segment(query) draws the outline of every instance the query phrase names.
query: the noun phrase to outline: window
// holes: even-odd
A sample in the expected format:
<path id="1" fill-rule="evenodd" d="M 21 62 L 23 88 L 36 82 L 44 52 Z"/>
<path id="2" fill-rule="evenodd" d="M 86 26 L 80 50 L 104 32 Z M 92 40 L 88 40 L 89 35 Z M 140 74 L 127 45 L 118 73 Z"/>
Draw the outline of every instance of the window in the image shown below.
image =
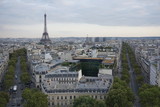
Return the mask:
<path id="1" fill-rule="evenodd" d="M 100 99 L 102 99 L 102 96 L 100 96 Z"/>
<path id="2" fill-rule="evenodd" d="M 52 102 L 52 105 L 54 105 L 54 102 Z"/>
<path id="3" fill-rule="evenodd" d="M 95 99 L 97 99 L 97 96 L 95 96 Z"/>
<path id="4" fill-rule="evenodd" d="M 52 100 L 54 100 L 54 96 L 53 95 Z"/>
<path id="5" fill-rule="evenodd" d="M 70 99 L 72 99 L 72 96 L 70 96 Z"/>
<path id="6" fill-rule="evenodd" d="M 74 100 L 76 97 L 77 96 L 74 96 Z"/>
<path id="7" fill-rule="evenodd" d="M 63 96 L 61 96 L 61 99 L 63 99 Z"/>
<path id="8" fill-rule="evenodd" d="M 59 96 L 57 96 L 57 99 L 59 99 Z"/>
<path id="9" fill-rule="evenodd" d="M 65 99 L 67 99 L 67 96 L 65 96 Z"/>

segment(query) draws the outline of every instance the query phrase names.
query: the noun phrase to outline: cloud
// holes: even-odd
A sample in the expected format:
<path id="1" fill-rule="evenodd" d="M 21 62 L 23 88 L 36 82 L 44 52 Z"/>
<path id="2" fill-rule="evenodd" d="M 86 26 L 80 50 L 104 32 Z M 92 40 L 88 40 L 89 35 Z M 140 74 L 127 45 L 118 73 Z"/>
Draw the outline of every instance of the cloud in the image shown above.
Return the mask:
<path id="1" fill-rule="evenodd" d="M 123 25 L 133 26 L 154 25 L 160 25 L 160 20 L 159 22 L 160 14 L 158 13 L 160 10 L 160 1 L 156 0 L 151 0 L 153 1 L 147 0 L 129 0 L 131 1 L 125 0 L 111 0 L 113 1 L 107 0 L 44 0 L 3 0 L 0 5 L 1 5 L 1 9 L 0 10 L 1 14 L 0 16 L 2 17 L 0 21 L 6 23 L 23 23 L 25 24 L 30 22 L 31 23 L 40 23 L 43 13 L 46 12 L 50 16 L 49 20 L 53 22 L 68 22 L 81 23 L 85 23 L 103 25 Z"/>
<path id="2" fill-rule="evenodd" d="M 1 0 L 0 3 L 0 26 L 1 30 L 5 31 L 5 29 L 8 30 L 7 27 L 11 26 L 15 26 L 15 29 L 18 29 L 17 25 L 21 26 L 25 29 L 20 29 L 23 30 L 27 29 L 25 26 L 32 28 L 33 27 L 31 26 L 36 26 L 42 24 L 43 24 L 43 15 L 46 11 L 47 15 L 47 20 L 48 24 L 61 23 L 74 23 L 80 26 L 83 24 L 95 25 L 104 26 L 131 26 L 129 27 L 137 26 L 141 27 L 148 26 L 160 26 L 160 0 Z"/>

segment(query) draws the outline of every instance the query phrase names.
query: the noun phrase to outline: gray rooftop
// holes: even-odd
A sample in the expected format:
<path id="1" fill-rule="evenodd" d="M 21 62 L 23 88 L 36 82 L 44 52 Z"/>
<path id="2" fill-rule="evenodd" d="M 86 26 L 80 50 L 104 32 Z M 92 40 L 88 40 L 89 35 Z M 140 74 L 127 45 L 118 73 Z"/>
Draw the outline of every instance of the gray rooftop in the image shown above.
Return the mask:
<path id="1" fill-rule="evenodd" d="M 46 71 L 50 70 L 49 66 L 46 64 L 42 64 L 44 63 L 41 64 L 36 66 L 35 68 L 35 72 L 38 73 L 46 72 Z"/>
<path id="2" fill-rule="evenodd" d="M 99 77 L 88 77 L 82 76 L 79 81 L 78 78 L 78 72 L 71 72 L 67 71 L 65 72 L 61 72 L 60 70 L 58 71 L 47 74 L 46 75 L 44 80 L 43 81 L 42 87 L 44 88 L 45 92 L 50 93 L 56 93 L 73 92 L 99 92 L 106 93 L 109 89 L 112 83 L 113 79 L 112 75 L 104 74 L 100 74 Z M 55 77 L 58 77 L 58 80 L 52 80 L 50 79 L 55 79 Z M 71 75 L 77 75 L 72 77 Z M 66 79 L 66 80 L 63 79 L 67 78 Z M 78 79 L 75 79 L 76 78 Z"/>

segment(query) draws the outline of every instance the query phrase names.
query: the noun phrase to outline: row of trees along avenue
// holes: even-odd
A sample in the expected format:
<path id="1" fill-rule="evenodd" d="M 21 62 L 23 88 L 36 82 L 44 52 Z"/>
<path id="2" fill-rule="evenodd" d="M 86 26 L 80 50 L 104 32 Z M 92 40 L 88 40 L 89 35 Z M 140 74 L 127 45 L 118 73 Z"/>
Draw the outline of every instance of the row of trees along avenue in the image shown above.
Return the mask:
<path id="1" fill-rule="evenodd" d="M 22 71 L 20 78 L 23 83 L 26 84 L 29 82 L 30 82 L 30 76 L 28 71 L 27 73 L 27 62 L 26 64 L 27 61 L 26 56 L 27 52 L 26 54 L 26 49 L 21 49 L 19 53 L 21 66 L 21 73 Z"/>
<path id="2" fill-rule="evenodd" d="M 139 89 L 139 94 L 140 100 L 142 107 L 160 107 L 160 87 L 147 84 L 144 83 L 144 78 L 141 71 L 141 68 L 137 63 L 134 52 L 133 51 L 129 45 L 127 43 L 128 47 L 129 57 L 131 61 L 132 66 L 134 70 L 134 72 L 136 75 L 136 79 L 140 88 Z"/>
<path id="3" fill-rule="evenodd" d="M 22 95 L 23 100 L 24 98 L 24 107 L 48 107 L 47 95 L 46 95 L 39 90 L 35 89 L 25 88 L 27 89 L 23 90 Z M 24 83 L 26 85 L 30 84 L 31 78 L 28 71 L 27 66 L 27 53 L 25 48 L 24 48 L 20 50 L 19 51 L 20 60 L 21 66 L 21 74 L 20 78 L 23 84 Z"/>
<path id="4" fill-rule="evenodd" d="M 135 55 L 133 51 L 129 45 L 127 44 L 126 43 L 127 47 L 129 56 L 131 64 L 131 65 L 133 68 L 134 72 L 136 75 L 136 80 L 139 86 L 141 86 L 144 82 L 144 77 L 142 76 L 141 69 L 136 60 Z"/>
<path id="5" fill-rule="evenodd" d="M 18 50 L 14 51 L 14 52 L 9 54 L 8 69 L 6 73 L 5 74 L 3 81 L 3 90 L 5 91 L 1 91 L 0 94 L 0 107 L 6 107 L 7 104 L 9 100 L 9 88 L 10 90 L 11 86 L 15 85 L 14 84 L 15 71 L 17 60 L 19 50 Z"/>
<path id="6" fill-rule="evenodd" d="M 14 79 L 15 71 L 14 73 L 15 69 L 17 60 L 17 55 L 18 57 L 17 52 L 18 51 L 14 51 L 14 52 L 9 54 L 8 70 L 5 74 L 3 84 L 5 90 L 8 91 L 10 87 L 14 85 Z"/>
<path id="7" fill-rule="evenodd" d="M 112 87 L 107 95 L 105 102 L 106 102 L 107 107 L 133 107 L 133 105 L 135 98 L 133 93 L 131 89 L 130 87 L 129 89 L 129 85 L 128 87 L 130 81 L 129 68 L 127 57 L 127 48 L 125 43 L 122 43 L 121 60 L 122 58 L 122 68 L 121 79 L 120 79 L 117 77 L 114 78 L 114 81 Z"/>
<path id="8" fill-rule="evenodd" d="M 14 84 L 15 70 L 18 56 L 19 58 L 20 56 L 21 68 L 22 74 L 20 78 L 23 83 L 25 84 L 29 82 L 30 81 L 30 77 L 28 72 L 27 71 L 27 65 L 26 61 L 27 63 L 26 54 L 26 49 L 25 48 L 17 50 L 12 53 L 9 54 L 8 69 L 8 70 L 5 74 L 3 84 L 4 91 L 1 91 L 0 94 L 0 107 L 6 107 L 7 104 L 9 100 L 9 90 Z M 48 106 L 47 97 L 47 96 L 40 91 L 39 91 L 35 89 L 25 89 L 22 94 L 23 99 L 25 100 L 24 102 L 24 104 L 25 102 L 24 107 L 46 107 Z"/>
<path id="9" fill-rule="evenodd" d="M 122 46 L 121 56 L 122 62 L 122 71 L 121 75 L 122 73 L 121 79 L 124 80 L 128 85 L 130 81 L 129 68 L 127 57 L 126 53 L 127 55 L 127 46 L 123 41 Z"/>

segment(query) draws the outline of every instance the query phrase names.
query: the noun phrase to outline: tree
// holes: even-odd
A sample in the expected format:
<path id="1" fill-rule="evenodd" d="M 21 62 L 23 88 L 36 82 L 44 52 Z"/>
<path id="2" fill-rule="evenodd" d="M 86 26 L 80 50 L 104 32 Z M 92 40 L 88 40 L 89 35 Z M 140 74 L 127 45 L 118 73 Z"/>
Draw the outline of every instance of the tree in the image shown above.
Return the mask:
<path id="1" fill-rule="evenodd" d="M 136 75 L 140 75 L 141 73 L 141 71 L 139 67 L 138 68 L 134 68 L 134 71 Z"/>
<path id="2" fill-rule="evenodd" d="M 29 89 L 27 88 L 23 91 L 22 96 L 24 98 L 26 102 L 25 101 L 24 107 L 48 107 L 48 104 L 47 95 L 46 95 L 40 91 L 35 89 Z"/>
<path id="3" fill-rule="evenodd" d="M 148 85 L 149 84 L 146 84 L 142 85 L 142 86 L 139 90 L 140 101 L 142 105 L 142 106 L 147 107 L 159 107 L 160 105 L 160 87 Z"/>
<path id="4" fill-rule="evenodd" d="M 24 83 L 28 83 L 30 81 L 30 77 L 28 72 L 23 72 L 21 76 L 20 77 L 21 81 Z"/>
<path id="5" fill-rule="evenodd" d="M 5 92 L 0 92 L 0 107 L 6 107 L 7 104 L 9 100 L 9 95 Z"/>
<path id="6" fill-rule="evenodd" d="M 129 74 L 128 70 L 124 68 L 122 71 L 122 75 L 126 75 L 129 76 Z"/>
<path id="7" fill-rule="evenodd" d="M 141 85 L 142 84 L 144 80 L 143 76 L 139 75 L 136 77 L 136 79 L 139 85 L 140 84 Z"/>
<path id="8" fill-rule="evenodd" d="M 1 91 L 0 94 L 1 97 L 5 98 L 7 102 L 9 101 L 9 97 L 8 93 L 4 92 Z"/>
<path id="9" fill-rule="evenodd" d="M 68 62 L 64 62 L 60 65 L 65 66 L 69 66 L 71 64 Z"/>
<path id="10" fill-rule="evenodd" d="M 127 86 L 126 82 L 123 81 L 118 78 L 115 78 L 114 81 L 113 85 L 110 91 L 108 92 L 107 97 L 105 101 L 106 105 L 110 107 L 132 107 L 133 105 L 134 99 L 134 95 L 130 88 Z"/>
<path id="11" fill-rule="evenodd" d="M 9 74 L 11 71 L 14 75 L 15 66 L 11 65 L 10 64 L 8 68 Z"/>
<path id="12" fill-rule="evenodd" d="M 5 75 L 5 80 L 13 80 L 14 78 L 14 76 L 12 75 Z"/>
<path id="13" fill-rule="evenodd" d="M 96 100 L 95 104 L 94 102 L 94 107 L 106 107 L 105 102 L 102 100 Z"/>
<path id="14" fill-rule="evenodd" d="M 130 80 L 129 76 L 125 74 L 123 75 L 122 75 L 121 79 L 125 81 L 125 82 L 129 84 Z"/>
<path id="15" fill-rule="evenodd" d="M 92 98 L 88 96 L 80 96 L 79 98 L 75 99 L 73 103 L 73 107 L 92 107 L 94 105 L 95 99 Z"/>
<path id="16" fill-rule="evenodd" d="M 103 100 L 98 100 L 94 99 L 89 96 L 80 96 L 80 97 L 75 99 L 73 103 L 73 107 L 105 107 L 105 104 Z"/>
<path id="17" fill-rule="evenodd" d="M 5 80 L 4 82 L 5 90 L 8 90 L 13 84 L 13 80 L 9 79 L 10 80 Z"/>
<path id="18" fill-rule="evenodd" d="M 0 97 L 0 107 L 6 107 L 7 103 L 6 99 L 2 97 Z"/>
<path id="19" fill-rule="evenodd" d="M 26 62 L 22 61 L 24 62 L 21 61 L 21 68 L 22 72 L 26 72 L 27 70 L 27 66 Z"/>

